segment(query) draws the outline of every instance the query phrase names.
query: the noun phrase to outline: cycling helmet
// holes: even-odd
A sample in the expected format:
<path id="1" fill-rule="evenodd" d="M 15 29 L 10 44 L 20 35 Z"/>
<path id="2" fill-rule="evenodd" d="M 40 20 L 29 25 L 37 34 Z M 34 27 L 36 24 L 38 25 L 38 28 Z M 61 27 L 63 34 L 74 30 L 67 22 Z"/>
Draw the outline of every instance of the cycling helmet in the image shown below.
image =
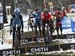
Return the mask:
<path id="1" fill-rule="evenodd" d="M 16 8 L 14 11 L 14 13 L 18 15 L 19 13 L 20 15 L 21 10 L 20 12 L 20 8 Z"/>
<path id="2" fill-rule="evenodd" d="M 48 13 L 49 12 L 47 8 L 45 8 L 44 11 L 44 13 Z"/>
<path id="3" fill-rule="evenodd" d="M 38 11 L 40 10 L 37 8 L 35 8 L 36 13 Z"/>
<path id="4" fill-rule="evenodd" d="M 56 9 L 60 11 L 62 9 L 59 7 Z"/>

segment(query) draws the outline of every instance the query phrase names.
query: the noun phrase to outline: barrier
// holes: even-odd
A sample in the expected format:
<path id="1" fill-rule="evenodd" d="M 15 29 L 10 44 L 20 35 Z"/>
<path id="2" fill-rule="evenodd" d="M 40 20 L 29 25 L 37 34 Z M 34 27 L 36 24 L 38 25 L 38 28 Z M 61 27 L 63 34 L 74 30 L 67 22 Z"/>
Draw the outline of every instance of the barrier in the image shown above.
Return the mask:
<path id="1" fill-rule="evenodd" d="M 71 21 L 70 23 L 71 19 L 70 17 L 65 17 L 67 16 L 63 17 L 62 22 L 62 28 L 64 29 L 71 28 Z"/>
<path id="2" fill-rule="evenodd" d="M 70 43 L 72 44 L 61 44 L 59 49 L 59 45 L 49 45 L 37 46 L 32 46 L 34 47 L 31 46 L 27 47 L 27 52 L 29 53 L 33 53 L 37 54 L 35 53 L 47 52 L 56 51 L 60 51 L 60 47 L 63 51 L 70 49 L 68 50 L 73 49 L 75 49 L 75 43 Z M 26 52 L 25 48 L 19 48 L 15 49 L 12 49 L 0 50 L 0 54 L 1 56 L 5 56 L 8 55 L 6 56 L 15 55 L 13 56 L 18 55 L 25 54 Z"/>
<path id="3" fill-rule="evenodd" d="M 75 38 L 75 34 L 64 34 L 61 38 L 61 36 L 58 38 L 57 35 L 52 36 L 54 37 L 50 37 L 48 38 L 52 38 L 52 40 L 56 39 L 70 39 Z M 24 37 L 26 38 L 21 38 L 20 42 L 21 40 L 21 44 L 27 44 L 27 43 L 32 41 L 32 37 L 27 38 L 29 37 Z M 43 37 L 34 37 L 34 41 L 39 42 L 45 42 Z M 45 38 L 46 38 L 46 37 L 45 36 Z"/>
<path id="4" fill-rule="evenodd" d="M 73 17 L 74 19 L 71 20 L 71 24 L 72 32 L 75 32 L 75 21 L 75 17 Z"/>
<path id="5" fill-rule="evenodd" d="M 75 43 L 71 43 L 73 44 L 61 44 L 59 49 L 59 45 L 50 45 L 38 46 L 40 47 L 36 46 L 30 47 L 27 48 L 27 52 L 32 53 L 38 53 L 45 52 L 58 51 L 60 50 L 60 48 L 64 51 L 70 49 L 75 48 Z"/>
<path id="6" fill-rule="evenodd" d="M 64 50 L 68 50 L 68 49 L 75 49 L 75 43 L 64 43 L 62 44 L 60 43 L 60 46 L 58 42 L 57 44 L 51 44 L 50 42 L 49 44 L 40 44 L 41 43 L 44 42 L 44 38 L 43 37 L 34 37 L 35 44 L 32 43 L 29 43 L 29 42 L 32 42 L 32 37 L 30 37 L 29 38 L 27 37 L 27 38 L 25 37 L 25 38 L 21 38 L 21 43 L 22 44 L 20 48 L 16 48 L 15 50 L 13 47 L 12 49 L 4 49 L 4 50 L 0 50 L 0 55 L 2 56 L 2 55 L 4 56 L 5 55 L 9 56 L 9 55 L 21 55 L 21 54 L 28 52 L 28 53 L 41 53 L 41 52 L 51 52 L 51 51 L 59 51 L 60 50 L 60 48 Z M 71 39 L 71 38 L 75 38 L 75 34 L 65 34 L 65 35 L 63 35 L 63 37 L 60 36 L 60 38 L 59 39 Z M 55 36 L 53 36 L 53 39 L 57 39 L 56 35 Z M 36 43 L 38 43 L 37 45 Z M 59 46 L 61 47 L 59 48 Z M 24 46 L 24 45 L 26 45 Z M 29 45 L 28 45 L 29 44 Z M 39 45 L 40 44 L 40 45 Z"/>
<path id="7" fill-rule="evenodd" d="M 25 48 L 16 48 L 14 49 L 15 48 L 11 49 L 0 50 L 0 56 L 7 56 L 14 55 L 15 56 L 16 55 L 20 55 L 24 53 L 25 53 Z"/>
<path id="8" fill-rule="evenodd" d="M 67 16 L 63 17 L 62 22 L 62 28 L 65 29 L 70 28 L 73 30 L 71 31 L 75 31 L 73 29 L 74 29 L 73 24 L 75 20 L 75 13 L 67 13 Z"/>

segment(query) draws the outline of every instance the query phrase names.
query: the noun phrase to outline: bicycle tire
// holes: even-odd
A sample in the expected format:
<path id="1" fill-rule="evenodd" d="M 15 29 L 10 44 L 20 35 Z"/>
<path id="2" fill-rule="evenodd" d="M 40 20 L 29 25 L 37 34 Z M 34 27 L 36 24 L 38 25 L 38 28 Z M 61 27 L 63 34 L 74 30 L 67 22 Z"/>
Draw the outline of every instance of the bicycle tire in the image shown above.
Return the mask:
<path id="1" fill-rule="evenodd" d="M 18 32 L 16 30 L 15 37 L 15 41 L 14 39 L 15 42 L 14 43 L 16 48 L 20 47 L 19 46 L 18 34 Z"/>

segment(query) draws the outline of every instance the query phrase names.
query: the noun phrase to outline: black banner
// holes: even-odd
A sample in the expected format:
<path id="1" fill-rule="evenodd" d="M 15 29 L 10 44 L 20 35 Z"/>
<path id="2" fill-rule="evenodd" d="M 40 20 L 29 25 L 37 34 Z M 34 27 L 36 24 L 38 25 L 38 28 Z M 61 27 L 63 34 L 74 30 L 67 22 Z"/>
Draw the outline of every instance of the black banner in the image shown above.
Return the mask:
<path id="1" fill-rule="evenodd" d="M 23 38 L 19 41 L 21 41 L 21 46 L 23 44 L 27 44 L 27 43 L 32 41 L 32 38 Z"/>
<path id="2" fill-rule="evenodd" d="M 15 55 L 13 56 L 17 55 L 20 55 L 24 53 L 25 53 L 25 48 L 15 48 L 17 49 L 12 49 L 0 50 L 0 55 L 2 56 L 6 56 Z"/>
<path id="3" fill-rule="evenodd" d="M 27 51 L 31 53 L 35 53 L 46 52 L 59 50 L 58 46 L 56 45 L 54 46 L 43 46 L 37 47 L 39 46 L 33 47 L 28 47 Z M 55 47 L 56 47 L 56 48 L 55 49 Z"/>
<path id="4" fill-rule="evenodd" d="M 75 34 L 65 34 L 65 35 L 57 37 L 55 34 L 53 37 L 48 37 L 51 38 L 52 40 L 57 39 L 70 39 L 75 38 Z M 25 44 L 32 41 L 32 37 L 28 38 L 27 36 L 26 38 L 22 38 L 21 40 L 21 44 Z M 44 42 L 45 39 L 42 37 L 34 37 L 34 41 L 39 42 Z M 46 38 L 46 37 L 45 36 L 45 38 Z"/>
<path id="5" fill-rule="evenodd" d="M 60 34 L 58 38 L 56 35 L 55 36 L 54 34 L 53 39 L 70 39 L 75 38 L 75 34 L 65 34 L 61 36 Z"/>
<path id="6" fill-rule="evenodd" d="M 57 45 L 53 45 L 45 46 L 47 45 L 41 46 L 37 47 L 39 46 L 29 47 L 28 46 L 27 51 L 30 53 L 35 53 L 46 52 L 55 51 L 59 51 L 60 49 L 60 48 L 64 50 L 73 49 L 75 49 L 75 43 L 71 43 L 73 44 L 65 44 Z"/>

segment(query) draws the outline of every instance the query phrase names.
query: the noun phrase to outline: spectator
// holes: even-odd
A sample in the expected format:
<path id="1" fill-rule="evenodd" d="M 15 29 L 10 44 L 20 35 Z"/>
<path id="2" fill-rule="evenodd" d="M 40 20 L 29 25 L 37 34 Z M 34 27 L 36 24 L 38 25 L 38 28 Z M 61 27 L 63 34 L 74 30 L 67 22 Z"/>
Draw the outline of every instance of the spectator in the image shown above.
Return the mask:
<path id="1" fill-rule="evenodd" d="M 55 12 L 56 18 L 56 25 L 57 37 L 59 36 L 59 28 L 61 32 L 61 36 L 62 34 L 62 21 L 63 15 L 61 11 L 61 8 L 57 8 L 59 9 Z"/>

